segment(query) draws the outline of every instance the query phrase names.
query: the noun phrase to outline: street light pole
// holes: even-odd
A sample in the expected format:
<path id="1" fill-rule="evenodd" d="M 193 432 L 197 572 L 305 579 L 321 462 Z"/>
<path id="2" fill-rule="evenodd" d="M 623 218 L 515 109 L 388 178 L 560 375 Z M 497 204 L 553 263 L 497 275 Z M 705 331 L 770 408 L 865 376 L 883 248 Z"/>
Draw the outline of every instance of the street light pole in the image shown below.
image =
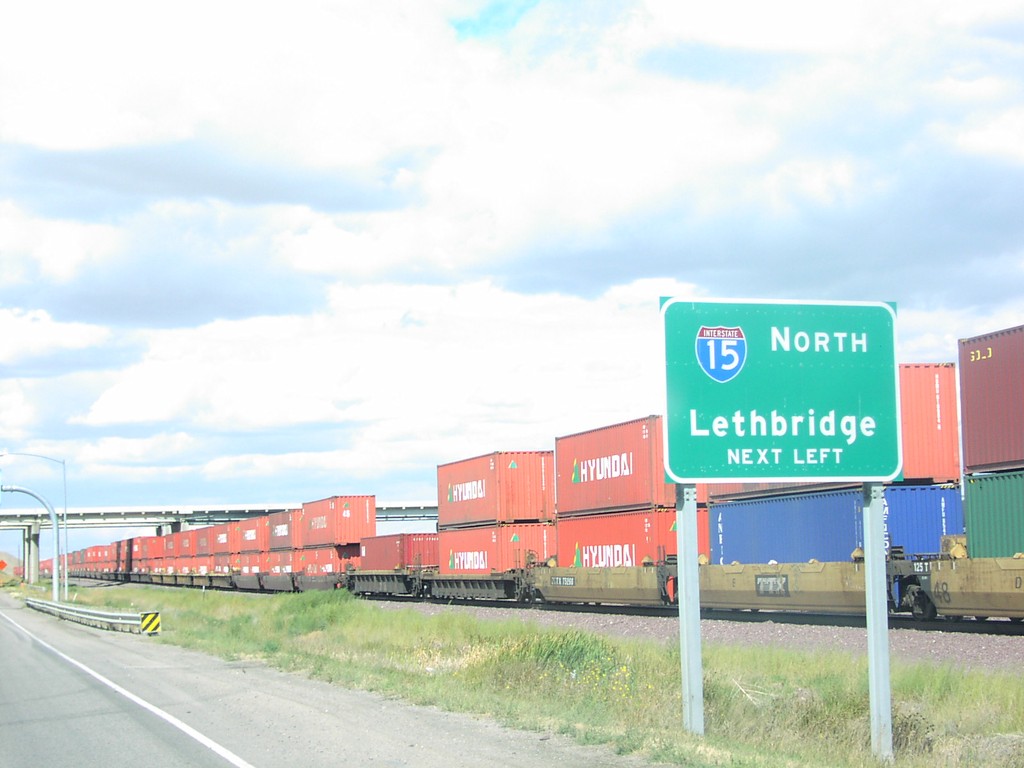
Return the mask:
<path id="1" fill-rule="evenodd" d="M 11 485 L 0 485 L 0 492 L 23 493 L 31 496 L 44 505 L 49 515 L 54 529 L 54 545 L 53 549 L 54 569 L 52 581 L 52 590 L 53 602 L 59 602 L 60 571 L 59 566 L 59 527 L 56 513 L 52 506 L 44 497 L 32 490 L 24 487 Z"/>
<path id="2" fill-rule="evenodd" d="M 63 508 L 64 546 L 63 566 L 64 582 L 63 594 L 66 602 L 68 598 L 68 532 L 66 463 L 64 459 L 59 459 L 39 454 L 24 452 L 12 452 L 0 448 L 0 456 L 21 456 L 38 458 L 60 464 L 62 469 L 62 478 L 64 502 Z M 59 574 L 61 569 L 58 526 L 55 521 L 54 529 L 55 545 L 55 555 L 54 568 L 59 581 Z M 59 598 L 55 594 L 55 601 Z"/>

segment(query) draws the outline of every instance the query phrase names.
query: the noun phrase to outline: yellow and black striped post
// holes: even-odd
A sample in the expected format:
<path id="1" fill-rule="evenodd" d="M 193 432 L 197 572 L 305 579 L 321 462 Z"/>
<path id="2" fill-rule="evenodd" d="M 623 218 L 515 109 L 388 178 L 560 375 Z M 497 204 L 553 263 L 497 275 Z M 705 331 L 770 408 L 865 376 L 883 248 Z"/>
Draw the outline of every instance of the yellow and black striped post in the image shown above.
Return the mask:
<path id="1" fill-rule="evenodd" d="M 140 626 L 143 633 L 150 635 L 159 634 L 161 630 L 160 617 L 160 612 L 146 612 L 140 614 Z"/>

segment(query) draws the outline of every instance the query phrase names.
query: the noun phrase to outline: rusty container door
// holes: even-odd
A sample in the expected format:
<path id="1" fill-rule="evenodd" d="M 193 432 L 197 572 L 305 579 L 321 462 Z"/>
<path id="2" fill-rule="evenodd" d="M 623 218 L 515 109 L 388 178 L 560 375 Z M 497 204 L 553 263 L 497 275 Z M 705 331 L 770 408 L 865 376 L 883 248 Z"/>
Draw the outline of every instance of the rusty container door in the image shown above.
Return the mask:
<path id="1" fill-rule="evenodd" d="M 1008 470 L 1024 468 L 1024 325 L 1013 328 L 959 341 L 959 369 L 965 472 L 970 473 Z"/>

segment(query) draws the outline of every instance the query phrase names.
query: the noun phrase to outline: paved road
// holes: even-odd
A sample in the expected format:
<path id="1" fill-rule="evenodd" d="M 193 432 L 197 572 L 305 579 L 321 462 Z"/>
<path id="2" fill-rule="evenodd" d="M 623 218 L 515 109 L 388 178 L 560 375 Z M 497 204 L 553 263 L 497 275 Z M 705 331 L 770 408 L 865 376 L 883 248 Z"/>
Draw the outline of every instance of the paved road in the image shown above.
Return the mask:
<path id="1" fill-rule="evenodd" d="M 604 749 L 580 746 L 556 735 L 510 731 L 485 720 L 418 707 L 277 672 L 251 662 L 227 662 L 162 644 L 142 636 L 106 632 L 60 621 L 27 608 L 7 594 L 0 592 L 0 767 L 67 764 L 82 768 L 116 768 L 120 766 L 278 766 L 284 764 L 308 768 L 344 764 L 393 768 L 477 768 L 487 766 L 557 765 L 561 768 L 636 768 L 650 764 L 637 759 L 619 757 Z M 59 651 L 149 705 L 147 710 L 55 652 Z"/>
<path id="2" fill-rule="evenodd" d="M 0 600 L 0 766 L 93 765 L 147 765 L 222 768 L 226 763 L 222 757 L 73 664 L 45 645 L 39 634 L 67 648 L 77 645 L 38 625 L 41 617 L 31 616 L 26 609 L 13 608 L 10 600 Z"/>

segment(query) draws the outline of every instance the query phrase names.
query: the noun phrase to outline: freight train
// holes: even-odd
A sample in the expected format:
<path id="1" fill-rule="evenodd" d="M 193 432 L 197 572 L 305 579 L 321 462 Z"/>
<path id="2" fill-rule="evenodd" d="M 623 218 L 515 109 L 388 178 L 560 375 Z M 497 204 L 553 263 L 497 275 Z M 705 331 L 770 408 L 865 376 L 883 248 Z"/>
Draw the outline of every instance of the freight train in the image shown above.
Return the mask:
<path id="1" fill-rule="evenodd" d="M 398 595 L 426 599 L 482 598 L 514 602 L 585 603 L 662 606 L 677 602 L 675 485 L 664 481 L 662 417 L 653 416 L 556 438 L 554 451 L 498 452 L 437 466 L 438 532 L 376 537 L 373 496 L 340 496 L 312 502 L 290 512 L 159 537 L 140 537 L 72 553 L 71 576 L 186 586 L 275 591 L 345 588 L 358 595 Z M 886 485 L 889 610 L 922 618 L 1024 618 L 1024 404 L 1009 396 L 993 408 L 991 392 L 1024 383 L 1024 326 L 960 342 L 959 388 L 954 364 L 900 365 L 903 480 Z M 861 492 L 856 486 L 766 483 L 718 484 L 697 487 L 701 608 L 856 614 L 865 611 Z M 963 413 L 963 463 L 958 413 Z"/>
<path id="2" fill-rule="evenodd" d="M 358 595 L 412 597 L 422 599 L 482 599 L 527 603 L 663 606 L 677 603 L 677 577 L 674 557 L 638 565 L 594 567 L 560 567 L 553 561 L 540 561 L 536 552 L 524 549 L 522 566 L 484 574 L 441 573 L 437 534 L 401 534 L 363 539 L 361 547 L 394 549 L 393 567 L 364 567 L 357 557 L 350 558 L 343 570 L 323 573 L 310 566 L 297 570 L 249 565 L 216 572 L 203 567 L 140 565 L 127 553 L 158 537 L 138 537 L 71 553 L 72 561 L 101 556 L 103 551 L 118 553 L 114 560 L 73 563 L 68 570 L 71 577 L 149 584 L 274 592 L 345 588 Z M 908 558 L 894 552 L 888 560 L 889 608 L 892 613 L 910 613 L 918 619 L 1004 617 L 1020 622 L 1024 617 L 1024 558 L 965 558 L 955 545 L 948 554 Z M 763 610 L 767 611 L 860 614 L 865 610 L 863 559 L 857 557 L 847 562 L 818 562 L 775 564 L 701 564 L 699 571 L 701 608 L 708 610 Z M 274 552 L 250 553 L 248 562 L 274 560 Z M 292 562 L 304 563 L 306 556 L 301 550 L 287 553 Z M 41 570 L 50 571 L 53 562 L 46 561 Z M 515 526 L 503 526 L 498 529 L 507 534 Z M 399 553 L 416 550 L 414 559 Z"/>

